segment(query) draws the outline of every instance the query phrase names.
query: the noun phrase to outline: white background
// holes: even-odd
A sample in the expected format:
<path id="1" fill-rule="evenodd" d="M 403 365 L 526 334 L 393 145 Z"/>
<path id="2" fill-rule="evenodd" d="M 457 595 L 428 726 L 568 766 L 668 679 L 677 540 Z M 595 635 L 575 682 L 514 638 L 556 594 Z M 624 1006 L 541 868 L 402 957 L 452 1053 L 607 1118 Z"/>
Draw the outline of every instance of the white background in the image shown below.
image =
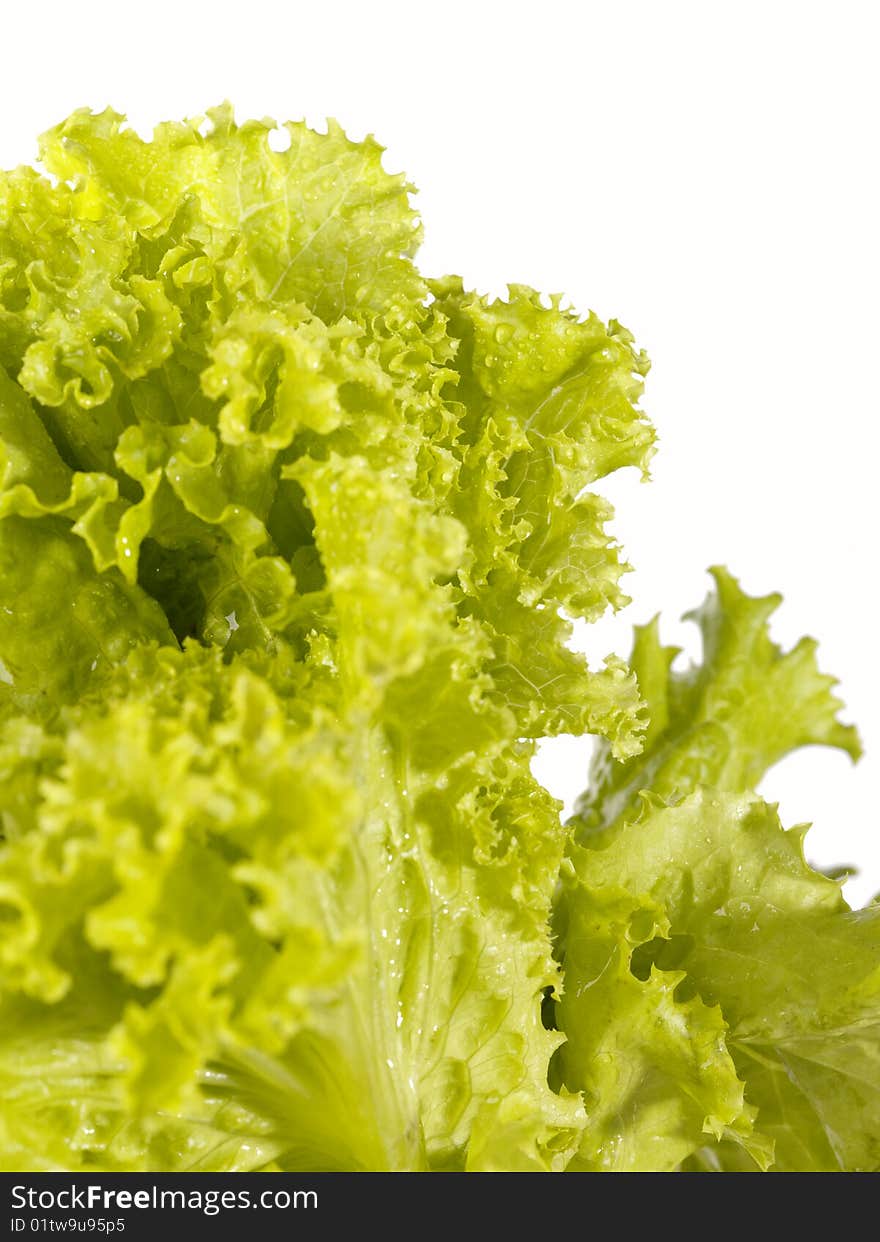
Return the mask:
<path id="1" fill-rule="evenodd" d="M 863 873 L 847 890 L 857 903 L 880 888 L 877 532 L 878 407 L 876 369 L 880 350 L 877 5 L 851 2 L 581 2 L 304 3 L 65 2 L 6 6 L 3 16 L 3 73 L 0 79 L 0 165 L 31 161 L 37 134 L 76 107 L 113 105 L 145 132 L 157 120 L 196 114 L 227 96 L 244 116 L 339 118 L 355 137 L 372 129 L 388 148 L 387 167 L 406 169 L 418 186 L 427 235 L 421 262 L 430 273 L 456 271 L 481 290 L 501 292 L 508 279 L 566 293 L 577 307 L 622 319 L 654 359 L 645 403 L 662 437 L 650 487 L 622 475 L 607 490 L 619 508 L 617 532 L 637 570 L 627 580 L 635 605 L 578 637 L 593 657 L 628 648 L 630 624 L 663 609 L 668 637 L 695 652 L 694 636 L 676 618 L 706 592 L 708 564 L 726 562 L 752 594 L 780 589 L 786 596 L 774 633 L 788 644 L 808 630 L 821 639 L 821 664 L 841 678 L 841 692 L 863 732 L 867 755 L 855 771 L 842 755 L 813 749 L 786 760 L 764 784 L 788 823 L 813 819 L 809 851 L 821 863 L 857 862 Z M 565 738 L 545 746 L 537 765 L 552 790 L 570 800 L 582 784 L 589 742 Z"/>

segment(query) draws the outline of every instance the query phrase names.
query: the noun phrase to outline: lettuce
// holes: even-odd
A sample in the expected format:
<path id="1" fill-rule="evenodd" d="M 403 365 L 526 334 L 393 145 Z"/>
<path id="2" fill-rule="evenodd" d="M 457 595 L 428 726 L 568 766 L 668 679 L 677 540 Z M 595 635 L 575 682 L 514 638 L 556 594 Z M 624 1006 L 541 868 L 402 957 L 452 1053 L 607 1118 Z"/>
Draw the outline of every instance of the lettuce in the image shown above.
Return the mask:
<path id="1" fill-rule="evenodd" d="M 776 598 L 750 599 L 724 570 L 700 612 L 704 663 L 679 672 L 654 623 L 637 631 L 632 656 L 593 667 L 569 646 L 572 623 L 622 606 L 625 563 L 607 528 L 612 510 L 594 486 L 620 467 L 647 472 L 654 434 L 639 405 L 648 362 L 628 331 L 514 285 L 503 302 L 467 292 L 457 277 L 426 281 L 413 263 L 420 228 L 406 181 L 383 170 L 379 145 L 290 123 L 280 152 L 268 120 L 237 125 L 226 105 L 199 121 L 162 125 L 144 142 L 114 113 L 77 112 L 41 140 L 42 166 L 0 175 L 0 1168 L 11 1170 L 284 1170 L 871 1169 L 880 1163 L 880 907 L 850 912 L 837 884 L 805 864 L 801 828 L 786 830 L 753 791 L 767 768 L 795 747 L 819 743 L 859 752 L 809 640 L 783 654 L 767 635 Z M 530 770 L 537 742 L 560 732 L 597 737 L 589 785 L 570 823 Z"/>

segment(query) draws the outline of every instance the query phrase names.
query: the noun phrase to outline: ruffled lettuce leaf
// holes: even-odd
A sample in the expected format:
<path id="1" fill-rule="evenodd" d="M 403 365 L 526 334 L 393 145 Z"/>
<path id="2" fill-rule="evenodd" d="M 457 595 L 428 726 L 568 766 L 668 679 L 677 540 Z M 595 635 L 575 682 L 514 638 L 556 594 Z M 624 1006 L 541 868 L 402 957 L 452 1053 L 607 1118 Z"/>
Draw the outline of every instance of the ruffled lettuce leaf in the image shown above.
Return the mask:
<path id="1" fill-rule="evenodd" d="M 716 589 L 696 615 L 704 634 L 704 662 L 679 674 L 672 666 L 677 651 L 661 646 L 656 621 L 636 632 L 632 661 L 651 714 L 644 751 L 636 760 L 614 765 L 605 742 L 597 746 L 591 786 L 572 825 L 581 844 L 571 845 L 555 922 L 566 987 L 556 1017 L 569 1039 L 557 1054 L 558 1072 L 570 1088 L 594 1092 L 595 1121 L 589 1115 L 579 1158 L 587 1167 L 772 1169 L 859 1170 L 877 1168 L 880 1089 L 880 928 L 875 909 L 850 912 L 835 881 L 810 869 L 803 857 L 804 827 L 784 831 L 774 810 L 750 791 L 770 765 L 796 746 L 824 742 L 858 755 L 856 731 L 838 722 L 833 680 L 818 671 L 812 639 L 783 654 L 768 637 L 767 621 L 779 598 L 751 599 L 724 570 L 714 570 Z M 684 1053 L 699 1045 L 693 1015 L 715 1022 L 716 1044 L 699 1061 L 706 1076 L 715 1065 L 714 1093 L 701 1090 L 664 1051 L 653 1006 L 655 994 L 664 996 Z M 604 1060 L 584 1035 L 591 1024 L 607 1039 L 620 1021 L 621 1031 Z M 599 935 L 596 911 L 608 908 L 612 892 L 616 905 Z M 606 974 L 620 972 L 626 985 L 610 990 Z"/>
<path id="2" fill-rule="evenodd" d="M 76 113 L 41 140 L 46 177 L 27 169 L 0 178 L 0 763 L 2 767 L 0 1074 L 7 1099 L 0 1147 L 4 1168 L 338 1168 L 563 1169 L 575 1152 L 584 1118 L 581 1095 L 550 1088 L 547 1067 L 563 1036 L 543 1025 L 542 1003 L 561 984 L 547 921 L 566 840 L 558 808 L 529 771 L 535 740 L 553 731 L 601 732 L 617 756 L 634 756 L 646 723 L 635 677 L 620 659 L 595 670 L 567 647 L 571 619 L 619 605 L 622 561 L 607 528 L 611 509 L 586 487 L 621 465 L 646 466 L 653 434 L 637 405 L 647 364 L 622 327 L 579 316 L 520 287 L 490 305 L 448 280 L 429 287 L 411 261 L 420 230 L 405 180 L 383 170 L 379 145 L 288 124 L 286 151 L 270 147 L 271 121 L 236 124 L 227 106 L 141 139 L 115 113 Z"/>
<path id="3" fill-rule="evenodd" d="M 0 1168 L 53 1170 L 867 1168 L 877 1166 L 877 924 L 872 912 L 848 912 L 835 885 L 806 868 L 799 842 L 751 792 L 765 769 L 795 746 L 819 742 L 859 751 L 808 641 L 783 654 L 766 634 L 775 599 L 750 600 L 722 570 L 701 613 L 704 664 L 678 673 L 653 624 L 638 631 L 632 659 L 593 668 L 569 646 L 572 622 L 621 606 L 626 563 L 608 528 L 613 512 L 596 487 L 616 468 L 648 469 L 654 434 L 638 404 L 648 363 L 622 325 L 578 314 L 518 284 L 494 302 L 465 290 L 459 278 L 425 281 L 412 260 L 421 230 L 405 178 L 386 172 L 378 144 L 288 123 L 282 151 L 268 119 L 238 125 L 228 105 L 141 138 L 115 113 L 78 112 L 41 139 L 43 168 L 0 174 L 0 832 Z M 529 768 L 537 740 L 563 732 L 598 737 L 590 787 L 569 827 Z"/>
<path id="4" fill-rule="evenodd" d="M 774 808 L 751 796 L 702 790 L 673 807 L 646 804 L 640 817 L 620 830 L 611 846 L 579 855 L 574 867 L 600 892 L 612 881 L 656 904 L 668 922 L 633 953 L 633 970 L 647 979 L 662 977 L 674 981 L 683 1009 L 696 1001 L 719 1008 L 727 1028 L 726 1043 L 749 1100 L 757 1109 L 756 1127 L 774 1143 L 774 1167 L 781 1170 L 871 1170 L 880 1163 L 880 1044 L 880 921 L 876 907 L 852 913 L 842 898 L 838 884 L 807 867 L 802 854 L 803 829 L 783 831 Z"/>
<path id="5" fill-rule="evenodd" d="M 745 1104 L 743 1087 L 726 1041 L 727 1027 L 719 1008 L 692 994 L 686 1001 L 677 992 L 686 975 L 673 969 L 641 968 L 645 946 L 669 931 L 663 905 L 649 899 L 634 899 L 623 889 L 600 882 L 588 886 L 573 869 L 566 870 L 564 899 L 567 913 L 564 992 L 557 1008 L 559 1025 L 569 1035 L 555 1062 L 555 1075 L 569 1089 L 583 1092 L 588 1119 L 572 1169 L 599 1171 L 672 1171 L 710 1136 L 744 1146 L 762 1166 L 768 1163 L 768 1142 L 753 1132 L 753 1111 Z"/>
<path id="6" fill-rule="evenodd" d="M 546 932 L 547 896 L 563 843 L 556 805 L 529 776 L 528 755 L 494 747 L 484 761 L 460 761 L 450 796 L 438 801 L 434 781 L 367 719 L 341 724 L 328 703 L 300 722 L 302 691 L 291 661 L 292 686 L 276 690 L 263 675 L 193 647 L 183 653 L 144 647 L 93 700 L 67 712 L 63 758 L 42 781 L 37 824 L 7 842 L 0 867 L 6 1017 L 1 1058 L 14 1106 L 6 1118 L 8 1167 L 28 1167 L 43 1126 L 60 1136 L 40 1167 L 152 1167 L 185 1118 L 194 1126 L 173 1167 L 261 1167 L 268 1157 L 284 1168 L 560 1168 L 578 1135 L 582 1109 L 576 1097 L 559 1097 L 546 1085 L 547 1063 L 560 1038 L 541 1025 L 540 995 L 558 980 Z M 523 1119 L 517 1136 L 507 1133 L 508 1115 Z"/>
<path id="7" fill-rule="evenodd" d="M 637 757 L 625 763 L 615 763 L 608 743 L 599 742 L 593 754 L 588 788 L 576 808 L 574 827 L 580 837 L 610 831 L 637 806 L 639 792 L 646 790 L 667 801 L 677 800 L 702 785 L 740 793 L 755 788 L 769 768 L 794 749 L 813 744 L 838 747 L 857 760 L 862 750 L 856 729 L 837 720 L 841 704 L 834 694 L 835 679 L 818 670 L 815 639 L 803 638 L 791 651 L 783 652 L 770 638 L 768 621 L 781 602 L 779 594 L 758 598 L 747 596 L 729 572 L 718 566 L 711 571 L 715 585 L 700 608 L 687 615 L 701 628 L 703 661 L 678 672 L 673 666 L 680 649 L 661 644 L 658 619 L 636 629 L 630 662 L 648 706 L 644 746 Z"/>

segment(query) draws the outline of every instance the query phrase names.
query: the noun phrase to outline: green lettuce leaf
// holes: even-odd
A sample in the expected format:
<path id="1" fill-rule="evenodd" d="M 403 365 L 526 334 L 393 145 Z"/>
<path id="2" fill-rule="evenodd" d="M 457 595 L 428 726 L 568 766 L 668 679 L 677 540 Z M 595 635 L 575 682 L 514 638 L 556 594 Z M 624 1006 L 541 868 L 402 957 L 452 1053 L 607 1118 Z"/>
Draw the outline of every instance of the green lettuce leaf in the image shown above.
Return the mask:
<path id="1" fill-rule="evenodd" d="M 366 723 L 343 730 L 327 708 L 297 725 L 301 704 L 278 693 L 258 672 L 224 665 L 211 652 L 143 649 L 100 694 L 67 714 L 63 764 L 43 784 L 38 825 L 7 843 L 2 862 L 5 986 L 28 1015 L 31 1076 L 53 1056 L 60 1013 L 90 1008 L 89 1033 L 69 1048 L 57 1090 L 40 1098 L 33 1082 L 16 1085 L 25 1130 L 36 1128 L 35 1113 L 55 1126 L 77 1105 L 82 1116 L 61 1166 L 81 1157 L 84 1167 L 143 1167 L 163 1135 L 163 1114 L 181 1110 L 216 1137 L 218 1108 L 232 1097 L 237 1126 L 248 1125 L 258 1166 L 269 1149 L 284 1168 L 560 1167 L 580 1130 L 580 1102 L 555 1095 L 546 1083 L 547 1063 L 560 1038 L 541 1025 L 540 994 L 557 979 L 546 932 L 548 876 L 557 869 L 563 839 L 556 805 L 532 781 L 527 753 L 492 756 L 494 774 L 472 759 L 461 765 L 454 797 L 431 806 L 434 781 L 402 766 L 403 752 Z M 13 1067 L 24 1019 L 5 1024 L 13 1039 L 1 1061 Z M 482 878 L 475 855 L 496 850 L 498 875 Z M 128 1117 L 152 1138 L 133 1158 Z M 186 1147 L 193 1167 L 228 1167 L 211 1163 L 196 1141 Z M 522 1115 L 515 1144 L 503 1121 L 509 1109 Z M 479 1151 L 468 1148 L 473 1126 L 480 1126 Z M 104 1009 L 91 1003 L 95 992 L 108 997 Z"/>
<path id="2" fill-rule="evenodd" d="M 837 720 L 841 702 L 833 695 L 834 679 L 818 670 L 815 639 L 803 638 L 791 651 L 783 653 L 769 636 L 768 619 L 780 604 L 782 596 L 748 597 L 725 569 L 712 569 L 715 588 L 700 608 L 687 616 L 699 624 L 703 642 L 703 662 L 679 672 L 672 667 L 679 649 L 661 644 L 657 619 L 636 630 L 630 662 L 648 706 L 648 725 L 641 753 L 627 763 L 613 763 L 611 747 L 601 741 L 594 752 L 588 788 L 576 808 L 575 829 L 581 836 L 610 830 L 636 806 L 639 793 L 645 789 L 666 800 L 677 800 L 702 785 L 740 793 L 755 788 L 769 768 L 797 747 L 815 744 L 837 746 L 856 760 L 862 752 L 856 729 Z"/>
<path id="3" fill-rule="evenodd" d="M 768 1163 L 768 1144 L 752 1132 L 753 1110 L 745 1105 L 743 1087 L 725 1041 L 727 1027 L 719 1007 L 706 1005 L 697 995 L 682 1001 L 676 991 L 686 977 L 683 971 L 636 968 L 646 945 L 670 930 L 661 904 L 634 900 L 622 889 L 600 882 L 590 888 L 571 869 L 566 876 L 566 910 L 565 990 L 558 1007 L 559 1024 L 569 1037 L 557 1056 L 555 1071 L 570 1090 L 584 1092 L 588 1121 L 573 1168 L 600 1171 L 671 1171 L 705 1142 L 706 1134 L 743 1144 L 763 1166 Z"/>
<path id="4" fill-rule="evenodd" d="M 270 149 L 271 121 L 237 124 L 226 106 L 200 121 L 164 125 L 145 143 L 115 113 L 77 113 L 41 140 L 49 180 L 29 170 L 3 178 L 0 244 L 0 493 L 3 833 L 0 861 L 3 1042 L 0 1065 L 14 1105 L 4 1121 L 3 1158 L 8 1168 L 376 1168 L 563 1169 L 576 1149 L 584 1115 L 580 1095 L 550 1088 L 548 1064 L 562 1037 L 542 1024 L 544 995 L 561 986 L 547 920 L 566 839 L 557 804 L 530 775 L 534 741 L 548 731 L 602 731 L 617 755 L 634 755 L 645 721 L 635 678 L 621 660 L 595 671 L 568 649 L 569 621 L 620 603 L 618 551 L 606 531 L 610 507 L 582 489 L 619 465 L 645 466 L 653 435 L 637 405 L 646 364 L 623 329 L 550 306 L 520 287 L 506 304 L 469 299 L 453 281 L 432 291 L 411 262 L 419 231 L 405 180 L 383 171 L 379 146 L 289 124 L 287 151 Z M 568 538 L 578 541 L 579 568 L 565 563 Z M 529 368 L 513 365 L 529 339 Z"/>
<path id="5" fill-rule="evenodd" d="M 800 744 L 835 744 L 857 758 L 860 744 L 853 728 L 839 724 L 833 680 L 818 671 L 812 639 L 784 654 L 770 641 L 766 622 L 780 598 L 751 599 L 724 570 L 714 570 L 716 591 L 696 615 L 704 635 L 704 663 L 680 673 L 673 670 L 675 649 L 661 647 L 656 621 L 636 631 L 632 662 L 651 715 L 643 754 L 627 763 L 612 764 L 607 741 L 597 745 L 590 789 L 581 800 L 573 826 L 579 840 L 569 851 L 570 878 L 557 903 L 555 922 L 567 991 L 557 1008 L 559 1024 L 570 1036 L 557 1056 L 567 1085 L 589 1091 L 597 1066 L 582 1051 L 586 1022 L 578 1006 L 599 1004 L 598 1023 L 613 1031 L 613 1006 L 623 1003 L 624 990 L 583 992 L 582 926 L 609 891 L 620 892 L 624 913 L 605 953 L 594 930 L 589 952 L 628 970 L 626 989 L 647 1004 L 652 989 L 666 988 L 681 1031 L 694 1008 L 717 1015 L 718 1054 L 740 1081 L 740 1109 L 725 1133 L 703 1097 L 686 1134 L 679 1120 L 684 1102 L 694 1099 L 694 1085 L 680 1080 L 655 1086 L 661 1054 L 652 1021 L 626 1010 L 625 1041 L 608 1063 L 642 1066 L 619 1086 L 616 1117 L 627 1116 L 625 1131 L 608 1130 L 601 1112 L 586 1128 L 580 1158 L 610 1168 L 623 1158 L 639 1169 L 661 1167 L 651 1144 L 663 1136 L 667 1167 L 811 1169 L 872 1169 L 880 1162 L 876 1140 L 880 1094 L 880 927 L 873 909 L 852 913 L 842 898 L 839 883 L 810 869 L 803 857 L 804 828 L 783 831 L 775 810 L 749 792 L 771 764 Z M 625 921 L 626 910 L 652 912 L 653 926 L 632 914 L 638 934 Z M 652 1090 L 660 1095 L 667 1113 L 657 1120 Z M 598 1097 L 603 1110 L 615 1092 L 607 1087 Z M 642 1115 L 648 1118 L 648 1137 L 640 1144 Z M 596 976 L 594 956 L 586 981 Z"/>
<path id="6" fill-rule="evenodd" d="M 677 985 L 679 997 L 699 998 L 709 1006 L 719 1006 L 728 1028 L 726 1041 L 749 1100 L 758 1109 L 757 1125 L 775 1144 L 775 1167 L 779 1169 L 870 1170 L 880 1164 L 880 1055 L 880 921 L 876 907 L 852 913 L 841 897 L 839 884 L 810 869 L 802 857 L 803 830 L 783 831 L 773 808 L 751 796 L 699 790 L 674 807 L 646 803 L 641 817 L 621 828 L 610 847 L 580 854 L 574 865 L 599 892 L 611 882 L 654 902 L 668 922 L 634 952 L 633 969 L 649 978 L 667 977 Z"/>
<path id="7" fill-rule="evenodd" d="M 859 752 L 808 641 L 783 655 L 765 632 L 776 599 L 750 600 L 722 570 L 700 615 L 705 663 L 679 674 L 654 625 L 639 630 L 630 663 L 611 655 L 597 668 L 571 648 L 572 624 L 622 606 L 625 570 L 600 481 L 620 467 L 647 473 L 654 433 L 639 405 L 648 362 L 627 330 L 517 284 L 499 301 L 468 292 L 456 276 L 427 281 L 412 261 L 421 231 L 405 178 L 385 171 L 379 144 L 289 122 L 278 144 L 272 120 L 237 122 L 226 105 L 141 139 L 117 113 L 78 111 L 41 139 L 43 169 L 0 173 L 0 1094 L 0 1168 L 7 1170 L 413 1170 L 526 1171 L 704 1168 L 868 1168 L 878 1165 L 878 957 L 874 911 L 853 914 L 751 791 L 766 768 L 798 744 L 824 743 Z M 570 825 L 531 771 L 538 741 L 563 732 L 597 737 L 591 785 Z"/>

